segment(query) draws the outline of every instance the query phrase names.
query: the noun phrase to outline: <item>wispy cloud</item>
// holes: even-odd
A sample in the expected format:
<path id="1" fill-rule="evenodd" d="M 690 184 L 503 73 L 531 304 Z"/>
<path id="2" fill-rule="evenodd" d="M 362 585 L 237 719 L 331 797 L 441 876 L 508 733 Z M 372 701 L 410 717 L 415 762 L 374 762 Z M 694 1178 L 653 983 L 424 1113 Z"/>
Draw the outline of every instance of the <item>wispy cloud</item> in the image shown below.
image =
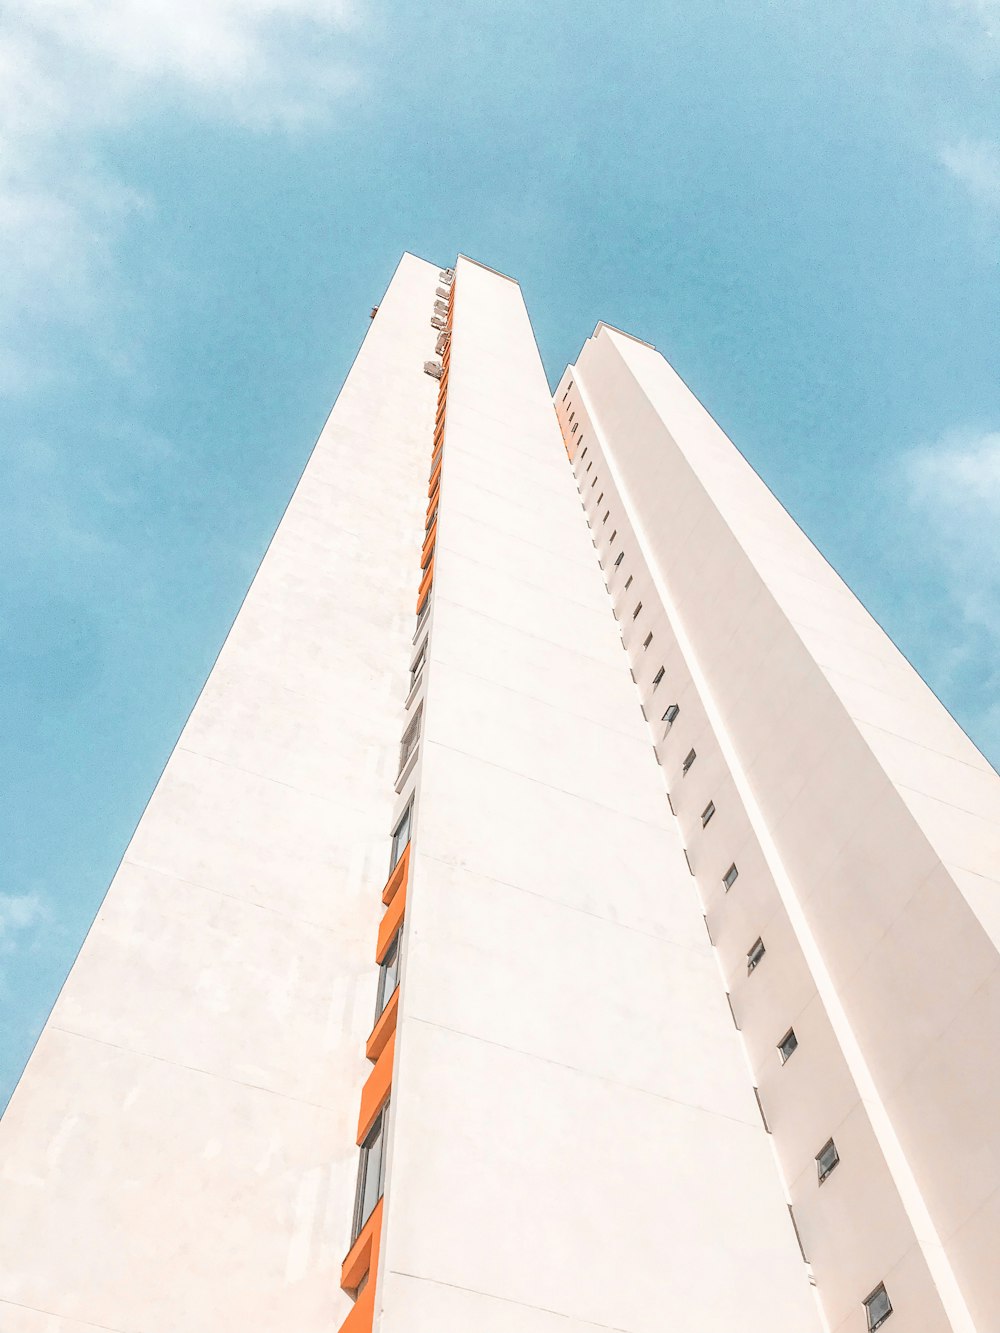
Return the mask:
<path id="1" fill-rule="evenodd" d="M 978 700 L 977 741 L 996 761 L 1000 751 L 1000 431 L 952 432 L 936 442 L 913 449 L 899 460 L 909 524 L 904 518 L 899 534 L 915 557 L 927 563 L 961 618 L 964 630 L 955 636 L 956 647 L 949 653 L 946 644 L 938 644 L 936 655 L 954 682 L 960 681 L 970 697 Z"/>
<path id="2" fill-rule="evenodd" d="M 964 139 L 945 147 L 940 154 L 940 160 L 947 169 L 968 191 L 976 201 L 992 212 L 1000 212 L 1000 142 L 983 139 Z"/>
<path id="3" fill-rule="evenodd" d="M 31 336 L 54 322 L 89 324 L 114 303 L 115 244 L 129 218 L 156 204 L 103 164 L 96 146 L 101 139 L 157 110 L 182 106 L 195 114 L 233 121 L 255 131 L 294 130 L 323 117 L 358 77 L 344 54 L 347 36 L 360 20 L 351 0 L 21 0 L 0 16 L 0 252 L 5 256 L 0 306 L 0 388 L 12 393 L 37 384 L 41 338 Z"/>
<path id="4" fill-rule="evenodd" d="M 47 904 L 37 892 L 15 895 L 0 893 L 0 955 L 12 953 L 18 944 L 18 939 L 40 924 L 48 914 Z"/>

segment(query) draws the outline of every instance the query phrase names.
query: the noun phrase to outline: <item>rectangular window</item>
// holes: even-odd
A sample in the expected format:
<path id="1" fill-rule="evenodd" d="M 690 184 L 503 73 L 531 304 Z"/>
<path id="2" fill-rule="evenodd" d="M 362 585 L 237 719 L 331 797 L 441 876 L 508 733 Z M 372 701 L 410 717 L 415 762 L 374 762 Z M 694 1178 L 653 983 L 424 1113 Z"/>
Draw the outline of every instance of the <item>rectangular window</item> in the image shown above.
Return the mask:
<path id="1" fill-rule="evenodd" d="M 646 637 L 643 643 L 643 648 L 647 650 L 652 641 L 653 637 L 652 632 L 649 632 Z"/>
<path id="2" fill-rule="evenodd" d="M 738 869 L 734 862 L 725 873 L 722 881 L 727 892 L 730 890 L 738 877 Z"/>
<path id="3" fill-rule="evenodd" d="M 606 523 L 609 517 L 610 511 L 606 511 L 603 517 L 602 521 L 602 525 Z"/>
<path id="4" fill-rule="evenodd" d="M 423 670 L 426 660 L 428 642 L 425 638 L 410 668 L 410 691 L 414 688 Z"/>
<path id="5" fill-rule="evenodd" d="M 604 497 L 604 493 L 603 492 L 598 496 L 597 503 L 598 505 L 602 502 Z"/>
<path id="6" fill-rule="evenodd" d="M 577 422 L 572 425 L 571 430 L 571 434 L 576 434 L 579 428 L 579 423 Z"/>
<path id="7" fill-rule="evenodd" d="M 761 939 L 758 938 L 747 953 L 747 966 L 748 974 L 752 972 L 758 965 L 764 956 L 765 950 Z"/>
<path id="8" fill-rule="evenodd" d="M 410 834 L 410 826 L 412 806 L 412 801 L 407 807 L 392 834 L 391 857 L 390 870 L 396 866 L 409 840 Z"/>
<path id="9" fill-rule="evenodd" d="M 407 762 L 417 747 L 420 736 L 420 727 L 423 704 L 420 705 L 413 719 L 404 732 L 400 747 L 400 753 L 398 774 L 402 772 Z"/>
<path id="10" fill-rule="evenodd" d="M 672 726 L 674 722 L 679 714 L 679 707 L 676 703 L 672 703 L 667 708 L 662 716 L 662 721 L 667 723 L 668 727 Z"/>
<path id="11" fill-rule="evenodd" d="M 792 1028 L 788 1031 L 778 1044 L 778 1051 L 782 1065 L 789 1059 L 792 1053 L 796 1050 L 798 1043 L 796 1035 Z"/>
<path id="12" fill-rule="evenodd" d="M 593 460 L 591 460 L 591 461 L 588 465 L 587 469 L 584 471 L 589 472 L 593 465 Z"/>
<path id="13" fill-rule="evenodd" d="M 661 666 L 653 678 L 652 685 L 654 689 L 660 684 L 665 674 L 665 670 L 663 666 Z"/>
<path id="14" fill-rule="evenodd" d="M 682 775 L 687 775 L 696 759 L 696 751 L 692 748 L 688 753 L 685 758 L 682 765 Z"/>
<path id="15" fill-rule="evenodd" d="M 361 1146 L 352 1235 L 352 1246 L 384 1192 L 385 1147 L 385 1134 L 389 1105 L 387 1101 Z"/>
<path id="16" fill-rule="evenodd" d="M 399 978 L 400 944 L 401 931 L 398 931 L 389 946 L 380 966 L 377 995 L 376 1020 L 380 1017 L 398 985 Z"/>
<path id="17" fill-rule="evenodd" d="M 568 421 L 571 423 L 575 420 L 575 414 L 573 410 L 569 410 Z"/>
<path id="18" fill-rule="evenodd" d="M 563 396 L 563 402 L 565 402 L 568 396 L 571 391 L 573 386 L 571 381 L 568 387 Z"/>
<path id="19" fill-rule="evenodd" d="M 581 461 L 586 454 L 588 448 L 586 445 L 580 452 L 579 456 Z"/>
<path id="20" fill-rule="evenodd" d="M 617 530 L 613 530 L 613 531 L 609 540 L 609 544 L 613 545 L 617 536 Z"/>
<path id="21" fill-rule="evenodd" d="M 633 577 L 631 574 L 626 581 L 624 586 L 626 591 L 627 591 L 633 581 Z"/>
<path id="22" fill-rule="evenodd" d="M 596 487 L 597 481 L 598 479 L 596 475 L 595 476 L 592 482 L 592 488 Z"/>
<path id="23" fill-rule="evenodd" d="M 707 824 L 711 820 L 715 813 L 715 809 L 714 802 L 710 801 L 703 811 L 701 817 L 701 821 L 704 828 Z"/>
<path id="24" fill-rule="evenodd" d="M 642 603 L 638 602 L 632 614 L 633 621 L 636 620 L 642 609 Z"/>
<path id="25" fill-rule="evenodd" d="M 884 1284 L 880 1284 L 864 1301 L 867 1317 L 869 1333 L 878 1328 L 892 1314 L 892 1308 Z"/>
<path id="26" fill-rule="evenodd" d="M 615 567 L 619 567 L 624 557 L 624 553 L 622 550 L 617 557 L 614 563 Z"/>
<path id="27" fill-rule="evenodd" d="M 834 1142 L 831 1138 L 824 1146 L 816 1156 L 818 1179 L 819 1183 L 825 1181 L 839 1163 L 839 1156 Z"/>

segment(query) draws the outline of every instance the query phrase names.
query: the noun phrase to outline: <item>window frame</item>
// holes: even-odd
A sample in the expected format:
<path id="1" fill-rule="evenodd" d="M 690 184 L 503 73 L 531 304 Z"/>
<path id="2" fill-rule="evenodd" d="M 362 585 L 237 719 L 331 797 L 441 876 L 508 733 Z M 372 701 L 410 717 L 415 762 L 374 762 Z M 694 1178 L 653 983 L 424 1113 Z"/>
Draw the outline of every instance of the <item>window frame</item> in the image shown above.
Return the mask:
<path id="1" fill-rule="evenodd" d="M 799 1042 L 794 1030 L 794 1028 L 789 1028 L 785 1035 L 781 1038 L 777 1044 L 777 1050 L 779 1054 L 779 1058 L 782 1065 L 786 1064 L 798 1048 Z M 792 1044 L 791 1047 L 786 1053 L 786 1047 L 791 1039 Z"/>
<path id="2" fill-rule="evenodd" d="M 724 891 L 728 893 L 739 876 L 738 866 L 733 862 L 722 877 L 722 883 L 724 887 Z"/>
<path id="3" fill-rule="evenodd" d="M 872 1333 L 883 1324 L 894 1311 L 884 1283 L 880 1282 L 865 1299 L 863 1303 L 866 1313 L 868 1333 Z M 873 1320 L 872 1304 L 880 1294 L 884 1298 L 886 1309 Z"/>
<path id="4" fill-rule="evenodd" d="M 747 952 L 747 974 L 750 975 L 759 965 L 766 953 L 766 949 L 764 945 L 761 937 L 758 937 Z"/>
<path id="5" fill-rule="evenodd" d="M 818 1176 L 818 1184 L 822 1185 L 829 1177 L 839 1164 L 841 1160 L 835 1142 L 831 1137 L 815 1156 Z M 827 1166 L 823 1166 L 823 1157 L 832 1149 L 832 1159 Z"/>
<path id="6" fill-rule="evenodd" d="M 352 1247 L 384 1194 L 386 1151 L 386 1131 L 390 1102 L 387 1098 L 359 1149 L 359 1161 L 352 1226 Z M 377 1192 L 370 1208 L 365 1212 L 365 1200 L 369 1166 L 372 1152 L 377 1145 L 379 1150 Z"/>
<path id="7" fill-rule="evenodd" d="M 391 835 L 390 860 L 390 873 L 398 864 L 410 840 L 412 823 L 413 801 L 411 797 L 393 828 Z M 405 827 L 406 838 L 400 845 L 398 842 L 400 831 Z"/>
<path id="8" fill-rule="evenodd" d="M 399 927 L 387 947 L 379 967 L 379 973 L 377 986 L 375 1024 L 379 1020 L 399 985 L 400 975 L 402 940 L 402 926 Z M 391 978 L 391 988 L 386 987 Z"/>

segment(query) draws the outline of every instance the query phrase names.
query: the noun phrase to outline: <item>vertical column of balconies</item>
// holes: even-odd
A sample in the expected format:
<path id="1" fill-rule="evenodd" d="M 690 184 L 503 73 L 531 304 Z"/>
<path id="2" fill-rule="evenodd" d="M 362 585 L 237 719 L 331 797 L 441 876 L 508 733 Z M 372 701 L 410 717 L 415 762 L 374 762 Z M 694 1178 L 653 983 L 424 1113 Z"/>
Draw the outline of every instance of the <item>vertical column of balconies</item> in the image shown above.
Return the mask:
<path id="1" fill-rule="evenodd" d="M 421 551 L 410 689 L 405 704 L 407 718 L 402 737 L 395 790 L 403 806 L 393 829 L 389 875 L 381 894 L 385 909 L 377 934 L 375 960 L 379 967 L 375 1024 L 366 1044 L 366 1056 L 374 1065 L 362 1089 L 357 1131 L 360 1160 L 350 1249 L 342 1264 L 341 1286 L 355 1301 L 339 1333 L 372 1333 L 375 1309 L 375 1293 L 382 1228 L 387 1136 L 402 962 L 402 931 L 406 906 L 423 707 L 423 680 L 427 654 L 450 357 L 454 272 L 442 269 L 430 324 L 439 332 L 435 350 L 441 360 L 425 362 L 424 371 L 439 380 L 438 402 L 432 439 L 424 542 Z"/>

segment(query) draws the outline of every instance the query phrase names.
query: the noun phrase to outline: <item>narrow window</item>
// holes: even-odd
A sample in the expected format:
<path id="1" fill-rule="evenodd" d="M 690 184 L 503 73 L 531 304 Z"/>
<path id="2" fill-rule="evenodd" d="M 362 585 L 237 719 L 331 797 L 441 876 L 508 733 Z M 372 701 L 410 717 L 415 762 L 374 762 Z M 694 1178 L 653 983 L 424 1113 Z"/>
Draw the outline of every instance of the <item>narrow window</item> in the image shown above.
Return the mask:
<path id="1" fill-rule="evenodd" d="M 672 726 L 674 722 L 679 714 L 679 707 L 676 703 L 672 703 L 667 708 L 662 716 L 662 721 L 667 723 L 668 727 Z"/>
<path id="2" fill-rule="evenodd" d="M 642 609 L 642 603 L 638 602 L 632 614 L 633 621 L 636 620 Z"/>
<path id="3" fill-rule="evenodd" d="M 613 531 L 609 540 L 609 544 L 613 545 L 617 536 L 617 530 L 613 530 Z"/>
<path id="4" fill-rule="evenodd" d="M 621 551 L 617 557 L 614 563 L 615 567 L 619 567 L 624 557 L 624 551 Z"/>
<path id="5" fill-rule="evenodd" d="M 682 775 L 686 775 L 689 771 L 696 759 L 696 751 L 692 748 L 688 753 L 685 758 L 682 765 Z"/>
<path id="6" fill-rule="evenodd" d="M 569 410 L 568 421 L 571 423 L 575 420 L 575 414 L 573 410 Z"/>
<path id="7" fill-rule="evenodd" d="M 401 932 L 397 932 L 389 946 L 380 966 L 377 995 L 376 1020 L 380 1017 L 398 985 L 399 977 L 400 947 L 400 936 Z"/>
<path id="8" fill-rule="evenodd" d="M 579 456 L 581 461 L 586 454 L 588 448 L 586 445 L 580 452 Z"/>
<path id="9" fill-rule="evenodd" d="M 797 1047 L 798 1041 L 793 1029 L 788 1031 L 778 1044 L 778 1051 L 782 1065 L 788 1060 Z"/>
<path id="10" fill-rule="evenodd" d="M 407 807 L 392 834 L 391 859 L 390 869 L 394 868 L 398 862 L 409 841 L 412 801 Z"/>
<path id="11" fill-rule="evenodd" d="M 405 766 L 417 747 L 420 736 L 420 727 L 422 711 L 422 703 L 409 725 L 405 731 L 401 743 L 398 773 L 402 773 Z"/>
<path id="12" fill-rule="evenodd" d="M 606 511 L 602 519 L 602 525 L 606 523 L 609 517 L 610 511 Z"/>
<path id="13" fill-rule="evenodd" d="M 410 689 L 412 690 L 416 684 L 424 667 L 426 661 L 427 641 L 425 638 L 410 669 Z"/>
<path id="14" fill-rule="evenodd" d="M 665 668 L 661 666 L 653 678 L 652 685 L 654 689 L 661 683 L 665 673 Z"/>
<path id="15" fill-rule="evenodd" d="M 563 396 L 563 402 L 565 402 L 568 396 L 571 391 L 573 386 L 573 382 L 570 382 L 566 391 Z"/>
<path id="16" fill-rule="evenodd" d="M 579 428 L 579 423 L 575 422 L 571 428 L 571 434 L 576 434 Z"/>
<path id="17" fill-rule="evenodd" d="M 592 482 L 592 489 L 596 486 L 598 478 L 597 479 L 596 474 Z"/>
<path id="18" fill-rule="evenodd" d="M 730 890 L 738 877 L 738 869 L 734 862 L 725 873 L 723 877 L 723 882 L 726 892 Z"/>
<path id="19" fill-rule="evenodd" d="M 765 949 L 763 945 L 762 940 L 758 938 L 747 953 L 747 966 L 748 974 L 756 968 L 762 959 L 765 953 Z"/>
<path id="20" fill-rule="evenodd" d="M 598 505 L 602 502 L 604 497 L 604 493 L 602 492 L 599 496 L 597 501 Z"/>
<path id="21" fill-rule="evenodd" d="M 649 632 L 646 637 L 643 643 L 643 648 L 647 650 L 652 641 L 653 636 L 652 632 Z"/>
<path id="22" fill-rule="evenodd" d="M 384 1191 L 384 1139 L 389 1105 L 387 1101 L 361 1146 L 358 1179 L 352 1233 L 352 1243 L 358 1237 Z"/>
<path id="23" fill-rule="evenodd" d="M 626 581 L 624 586 L 626 591 L 627 591 L 631 584 L 633 580 L 633 576 L 631 574 Z"/>
<path id="24" fill-rule="evenodd" d="M 892 1307 L 885 1289 L 884 1284 L 880 1284 L 864 1301 L 867 1316 L 869 1333 L 878 1328 L 889 1316 L 892 1312 Z"/>
<path id="25" fill-rule="evenodd" d="M 593 465 L 593 461 L 592 459 L 588 466 L 585 472 L 589 472 L 591 468 Z"/>
<path id="26" fill-rule="evenodd" d="M 710 801 L 703 811 L 701 817 L 702 826 L 705 827 L 712 818 L 714 816 L 715 810 L 714 802 Z"/>
<path id="27" fill-rule="evenodd" d="M 839 1156 L 834 1142 L 831 1138 L 816 1156 L 819 1183 L 825 1181 L 839 1163 Z"/>

